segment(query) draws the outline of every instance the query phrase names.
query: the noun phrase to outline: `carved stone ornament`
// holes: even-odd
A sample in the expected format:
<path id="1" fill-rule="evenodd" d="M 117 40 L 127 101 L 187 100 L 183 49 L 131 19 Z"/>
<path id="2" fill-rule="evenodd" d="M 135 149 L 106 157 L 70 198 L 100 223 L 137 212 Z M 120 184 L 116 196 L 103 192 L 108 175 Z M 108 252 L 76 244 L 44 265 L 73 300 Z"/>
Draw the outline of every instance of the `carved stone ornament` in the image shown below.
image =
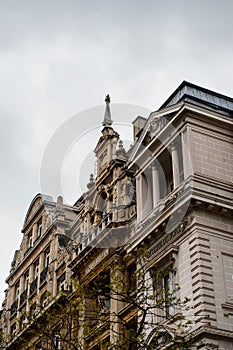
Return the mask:
<path id="1" fill-rule="evenodd" d="M 184 218 L 176 228 L 171 232 L 164 234 L 164 236 L 149 249 L 147 258 L 148 257 L 150 257 L 153 255 L 162 248 L 175 237 L 180 233 L 182 233 L 185 229 L 188 223 L 188 218 Z"/>
<path id="2" fill-rule="evenodd" d="M 165 117 L 155 117 L 151 120 L 149 129 L 152 134 L 154 135 L 156 134 L 166 126 L 168 122 L 168 119 Z"/>
<path id="3" fill-rule="evenodd" d="M 44 223 L 45 231 L 52 223 L 52 218 L 50 214 L 46 211 L 44 215 Z"/>
<path id="4" fill-rule="evenodd" d="M 66 250 L 67 249 L 62 249 L 58 247 L 57 254 L 57 266 L 58 266 L 63 262 L 67 260 L 67 254 L 68 254 Z"/>
<path id="5" fill-rule="evenodd" d="M 57 227 L 55 225 L 50 232 L 51 240 L 53 240 L 54 239 L 56 234 L 58 231 Z"/>
<path id="6" fill-rule="evenodd" d="M 135 215 L 136 211 L 136 207 L 137 206 L 134 205 L 130 206 L 129 211 L 129 217 L 133 217 L 131 216 Z"/>

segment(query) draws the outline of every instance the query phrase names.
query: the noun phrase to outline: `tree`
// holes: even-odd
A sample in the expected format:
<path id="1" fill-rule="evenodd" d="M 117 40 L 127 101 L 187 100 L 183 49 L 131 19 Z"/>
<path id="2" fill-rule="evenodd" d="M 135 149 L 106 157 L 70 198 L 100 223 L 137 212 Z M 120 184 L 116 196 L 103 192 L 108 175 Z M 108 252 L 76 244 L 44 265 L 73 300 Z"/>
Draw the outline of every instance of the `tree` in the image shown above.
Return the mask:
<path id="1" fill-rule="evenodd" d="M 36 349 L 71 350 L 97 349 L 112 350 L 127 350 L 144 349 L 151 350 L 163 345 L 170 349 L 184 349 L 190 343 L 189 328 L 190 321 L 183 316 L 183 312 L 188 309 L 189 299 L 180 300 L 179 295 L 179 286 L 174 283 L 172 276 L 174 272 L 171 268 L 161 269 L 157 266 L 153 266 L 148 270 L 144 262 L 147 252 L 140 252 L 140 258 L 133 258 L 129 266 L 125 266 L 121 259 L 113 259 L 110 264 L 102 264 L 92 277 L 83 281 L 81 276 L 77 276 L 73 281 L 72 289 L 61 291 L 57 297 L 53 298 L 48 293 L 46 303 L 41 304 L 41 300 L 37 300 L 36 312 L 27 316 L 27 322 L 17 338 L 8 349 L 35 349 L 36 343 Z"/>

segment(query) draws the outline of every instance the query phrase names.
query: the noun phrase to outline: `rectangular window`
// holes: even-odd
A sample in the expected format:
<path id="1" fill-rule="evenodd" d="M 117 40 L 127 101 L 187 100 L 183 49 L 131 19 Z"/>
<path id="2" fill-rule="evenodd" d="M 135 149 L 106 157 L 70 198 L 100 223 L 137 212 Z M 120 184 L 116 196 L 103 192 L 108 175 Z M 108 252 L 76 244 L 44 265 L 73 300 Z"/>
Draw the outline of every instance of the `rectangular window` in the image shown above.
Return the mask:
<path id="1" fill-rule="evenodd" d="M 30 285 L 30 295 L 31 295 L 37 292 L 38 283 L 39 267 L 39 258 L 34 262 L 33 267 L 33 275 L 34 273 L 33 278 L 34 278 Z"/>
<path id="2" fill-rule="evenodd" d="M 20 281 L 18 281 L 15 286 L 15 300 L 18 300 L 19 299 L 20 287 Z"/>
<path id="3" fill-rule="evenodd" d="M 163 278 L 164 296 L 164 301 L 165 313 L 166 317 L 167 317 L 171 316 L 174 312 L 174 302 L 173 298 L 174 286 L 174 276 L 172 271 L 168 272 Z"/>
<path id="4" fill-rule="evenodd" d="M 61 291 L 65 291 L 65 286 L 66 282 L 65 277 L 65 273 L 63 273 L 58 280 L 58 290 Z"/>
<path id="5" fill-rule="evenodd" d="M 174 272 L 172 269 L 172 265 L 164 270 L 152 270 L 151 273 L 153 280 L 153 286 L 156 303 L 161 311 L 162 307 L 164 310 L 164 314 L 160 316 L 164 316 L 167 318 L 174 314 L 175 309 L 174 306 L 175 302 L 174 295 L 175 297 L 174 278 Z"/>
<path id="6" fill-rule="evenodd" d="M 16 324 L 15 322 L 11 327 L 11 335 L 13 338 L 16 334 L 17 329 Z"/>
<path id="7" fill-rule="evenodd" d="M 32 319 L 36 316 L 37 308 L 36 303 L 35 303 L 31 305 L 30 312 L 30 316 Z"/>
<path id="8" fill-rule="evenodd" d="M 24 278 L 24 290 L 27 291 L 28 291 L 29 283 L 29 270 L 25 273 Z"/>
<path id="9" fill-rule="evenodd" d="M 38 258 L 34 264 L 34 279 L 38 278 L 39 272 L 39 260 Z"/>
<path id="10" fill-rule="evenodd" d="M 42 309 L 43 308 L 47 305 L 48 301 L 47 292 L 44 292 L 41 297 L 40 299 L 40 303 Z"/>
<path id="11" fill-rule="evenodd" d="M 33 244 L 33 235 L 32 230 L 28 233 L 27 242 L 27 249 L 28 249 L 32 248 Z"/>
<path id="12" fill-rule="evenodd" d="M 136 266 L 137 265 L 133 264 L 129 267 L 128 267 L 127 271 L 128 275 L 128 286 L 129 294 L 134 293 L 136 290 Z"/>
<path id="13" fill-rule="evenodd" d="M 42 219 L 40 219 L 37 224 L 37 238 L 39 238 L 42 234 Z"/>
<path id="14" fill-rule="evenodd" d="M 45 252 L 45 267 L 48 267 L 49 266 L 50 256 L 50 247 L 48 247 Z"/>

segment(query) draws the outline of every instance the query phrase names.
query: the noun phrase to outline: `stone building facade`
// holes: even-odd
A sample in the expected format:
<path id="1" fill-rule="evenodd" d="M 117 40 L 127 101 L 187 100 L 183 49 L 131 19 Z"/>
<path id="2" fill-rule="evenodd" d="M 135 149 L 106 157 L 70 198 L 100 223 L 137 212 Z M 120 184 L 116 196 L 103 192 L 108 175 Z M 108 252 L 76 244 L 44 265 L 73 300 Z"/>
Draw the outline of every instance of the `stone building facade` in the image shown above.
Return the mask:
<path id="1" fill-rule="evenodd" d="M 106 105 L 102 134 L 94 150 L 97 160 L 97 176 L 91 175 L 86 191 L 73 206 L 65 205 L 59 196 L 56 203 L 50 197 L 39 194 L 33 199 L 25 219 L 21 247 L 16 251 L 7 282 L 8 286 L 1 313 L 2 349 L 26 349 L 30 347 L 21 342 L 25 333 L 30 338 L 31 349 L 170 349 L 179 338 L 176 349 L 211 349 L 228 350 L 233 349 L 233 224 L 232 216 L 233 164 L 232 126 L 233 119 L 233 99 L 184 81 L 156 112 L 152 112 L 147 119 L 138 116 L 134 121 L 134 145 L 126 152 L 118 134 L 112 126 L 109 95 L 105 99 Z M 64 308 L 69 304 L 66 300 L 84 299 L 75 320 L 79 325 L 75 332 L 76 346 L 64 342 L 60 335 L 53 333 L 54 343 L 28 331 L 40 320 L 44 311 L 55 306 L 63 291 Z M 97 284 L 99 293 L 95 301 L 96 311 L 90 301 L 90 296 L 78 295 L 74 280 L 90 289 Z M 188 307 L 181 310 L 180 302 L 189 299 Z M 134 340 L 141 325 L 140 344 Z M 163 293 L 162 301 L 158 306 L 158 289 Z M 122 330 L 124 325 L 134 332 L 134 336 Z M 86 320 L 90 313 L 93 317 L 89 325 Z M 167 300 L 168 294 L 172 297 L 174 304 Z M 142 323 L 142 315 L 146 308 L 145 317 Z M 116 278 L 124 283 L 116 284 Z M 132 294 L 127 292 L 130 288 L 134 289 Z"/>

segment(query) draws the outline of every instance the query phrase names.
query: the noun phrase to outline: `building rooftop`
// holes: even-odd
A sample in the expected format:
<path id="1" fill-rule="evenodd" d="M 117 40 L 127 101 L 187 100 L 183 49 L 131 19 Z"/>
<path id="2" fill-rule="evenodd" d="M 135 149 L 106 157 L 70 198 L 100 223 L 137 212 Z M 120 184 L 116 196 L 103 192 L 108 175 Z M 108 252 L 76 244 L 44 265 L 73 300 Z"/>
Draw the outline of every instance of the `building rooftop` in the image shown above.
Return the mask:
<path id="1" fill-rule="evenodd" d="M 168 107 L 182 101 L 197 105 L 201 107 L 204 107 L 211 110 L 218 112 L 227 116 L 233 117 L 233 98 L 229 97 L 207 89 L 193 84 L 184 80 L 179 86 L 170 96 L 163 104 L 159 109 L 160 110 L 164 108 Z"/>

